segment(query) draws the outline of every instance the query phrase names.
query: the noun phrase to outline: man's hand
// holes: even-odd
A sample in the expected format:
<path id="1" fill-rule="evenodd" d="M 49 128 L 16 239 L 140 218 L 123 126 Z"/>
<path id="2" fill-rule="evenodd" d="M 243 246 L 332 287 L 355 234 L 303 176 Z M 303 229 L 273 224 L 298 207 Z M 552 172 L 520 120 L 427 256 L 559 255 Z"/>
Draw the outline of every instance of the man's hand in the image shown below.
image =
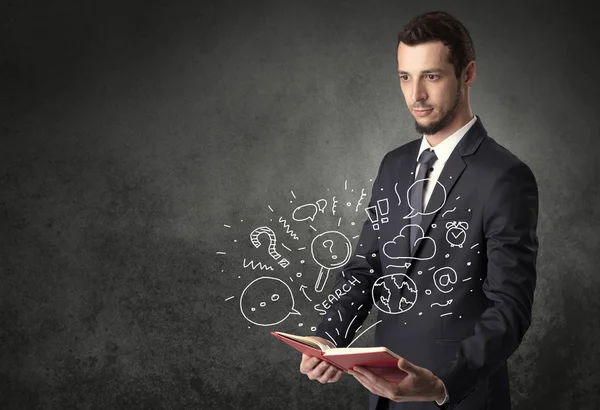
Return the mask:
<path id="1" fill-rule="evenodd" d="M 387 398 L 396 402 L 419 401 L 442 401 L 445 397 L 445 391 L 443 382 L 428 369 L 414 365 L 404 358 L 398 360 L 398 367 L 409 374 L 400 382 L 396 383 L 388 381 L 363 367 L 356 366 L 351 370 L 348 373 L 355 377 L 361 384 L 374 394 Z"/>
<path id="2" fill-rule="evenodd" d="M 327 362 L 316 357 L 311 357 L 302 353 L 302 360 L 300 366 L 300 372 L 307 375 L 310 380 L 318 380 L 321 384 L 333 383 L 339 380 L 343 373 L 343 372 Z M 314 336 L 318 341 L 331 347 L 335 347 L 332 343 L 322 338 Z"/>

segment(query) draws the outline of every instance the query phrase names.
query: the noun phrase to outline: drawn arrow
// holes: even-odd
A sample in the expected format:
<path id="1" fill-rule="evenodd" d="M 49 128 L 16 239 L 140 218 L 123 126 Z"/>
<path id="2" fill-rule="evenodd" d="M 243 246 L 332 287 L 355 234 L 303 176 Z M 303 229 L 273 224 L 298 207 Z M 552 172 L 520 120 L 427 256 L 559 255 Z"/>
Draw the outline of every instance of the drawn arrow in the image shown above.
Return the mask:
<path id="1" fill-rule="evenodd" d="M 301 291 L 307 299 L 312 302 L 312 301 L 307 295 L 305 291 L 308 287 L 304 285 L 301 285 L 300 289 L 300 293 Z"/>

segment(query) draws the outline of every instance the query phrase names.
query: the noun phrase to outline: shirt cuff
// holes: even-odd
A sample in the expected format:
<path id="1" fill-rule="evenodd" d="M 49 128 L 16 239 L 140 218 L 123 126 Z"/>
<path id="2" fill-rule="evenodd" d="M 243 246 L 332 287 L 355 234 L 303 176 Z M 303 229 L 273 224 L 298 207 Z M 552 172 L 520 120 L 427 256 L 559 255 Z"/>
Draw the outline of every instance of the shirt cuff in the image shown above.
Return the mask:
<path id="1" fill-rule="evenodd" d="M 443 401 L 440 402 L 436 400 L 436 403 L 440 406 L 444 404 L 449 400 L 449 396 L 448 395 L 447 390 L 444 384 L 442 385 L 444 386 L 445 398 L 444 397 Z"/>

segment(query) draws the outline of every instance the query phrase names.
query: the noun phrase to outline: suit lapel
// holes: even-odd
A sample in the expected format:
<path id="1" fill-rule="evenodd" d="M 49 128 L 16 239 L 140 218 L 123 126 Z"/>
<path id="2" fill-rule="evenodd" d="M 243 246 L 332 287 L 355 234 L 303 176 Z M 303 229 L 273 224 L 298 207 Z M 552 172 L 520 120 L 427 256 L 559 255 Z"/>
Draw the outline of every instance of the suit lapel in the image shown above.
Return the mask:
<path id="1" fill-rule="evenodd" d="M 477 120 L 460 141 L 452 152 L 441 173 L 435 186 L 422 218 L 420 225 L 423 231 L 424 236 L 426 236 L 430 227 L 432 221 L 448 199 L 454 186 L 460 177 L 466 167 L 463 157 L 473 154 L 487 134 L 487 132 L 478 116 Z M 424 241 L 418 241 L 411 256 L 415 255 Z M 406 251 L 409 252 L 408 237 L 406 243 L 407 247 Z M 405 209 L 409 211 L 408 204 Z M 415 161 L 417 155 L 415 152 Z"/>
<path id="2" fill-rule="evenodd" d="M 409 188 L 414 181 L 414 174 L 417 162 L 418 150 L 420 146 L 420 139 L 413 142 L 413 144 L 408 151 L 406 158 L 402 162 L 397 179 L 397 183 L 395 186 L 396 197 L 395 202 L 397 206 L 398 202 L 398 198 L 400 198 L 400 214 L 403 218 L 400 222 L 402 227 L 410 223 L 410 219 L 404 219 L 404 217 L 410 214 L 411 210 L 408 204 L 407 192 Z M 402 228 L 402 237 L 398 239 L 401 247 L 401 255 L 410 255 L 410 233 L 407 226 L 406 229 Z M 395 235 L 400 234 L 397 231 Z"/>

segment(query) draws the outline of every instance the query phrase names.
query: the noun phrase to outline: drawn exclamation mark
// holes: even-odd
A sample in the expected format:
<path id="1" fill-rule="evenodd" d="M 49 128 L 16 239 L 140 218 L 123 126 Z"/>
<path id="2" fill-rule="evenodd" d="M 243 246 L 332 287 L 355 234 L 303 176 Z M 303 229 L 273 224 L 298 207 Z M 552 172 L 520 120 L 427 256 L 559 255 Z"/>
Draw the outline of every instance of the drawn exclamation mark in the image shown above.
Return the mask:
<path id="1" fill-rule="evenodd" d="M 381 223 L 387 223 L 389 220 L 389 218 L 383 216 L 386 215 L 389 213 L 389 203 L 387 198 L 376 201 L 378 206 L 379 206 L 380 214 L 382 216 L 381 221 Z"/>
<path id="2" fill-rule="evenodd" d="M 379 224 L 377 223 L 379 219 L 377 206 L 372 206 L 364 208 L 367 214 L 374 230 L 379 230 Z"/>

